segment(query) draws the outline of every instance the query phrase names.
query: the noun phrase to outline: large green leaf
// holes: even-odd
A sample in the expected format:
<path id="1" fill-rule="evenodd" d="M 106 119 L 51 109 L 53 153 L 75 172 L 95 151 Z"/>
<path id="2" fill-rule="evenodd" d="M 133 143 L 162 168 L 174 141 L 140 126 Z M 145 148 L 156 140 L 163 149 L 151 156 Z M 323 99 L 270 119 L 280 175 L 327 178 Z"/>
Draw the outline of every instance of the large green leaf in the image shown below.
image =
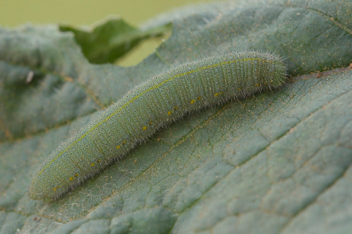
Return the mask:
<path id="1" fill-rule="evenodd" d="M 111 65 L 91 65 L 84 57 L 71 32 L 60 32 L 56 26 L 42 27 L 27 26 L 14 30 L 0 29 L 0 215 L 1 233 L 46 233 L 272 233 L 350 233 L 352 226 L 352 70 L 348 67 L 352 60 L 352 2 L 347 0 L 331 1 L 301 1 L 297 0 L 241 4 L 230 2 L 213 4 L 199 8 L 180 11 L 174 19 L 172 36 L 151 55 L 137 66 L 125 68 Z M 267 51 L 284 56 L 290 79 L 285 87 L 194 113 L 162 130 L 146 143 L 136 148 L 122 160 L 113 164 L 101 173 L 51 204 L 31 200 L 27 193 L 31 177 L 40 165 L 57 146 L 133 87 L 159 73 L 185 62 L 221 53 L 246 50 Z"/>

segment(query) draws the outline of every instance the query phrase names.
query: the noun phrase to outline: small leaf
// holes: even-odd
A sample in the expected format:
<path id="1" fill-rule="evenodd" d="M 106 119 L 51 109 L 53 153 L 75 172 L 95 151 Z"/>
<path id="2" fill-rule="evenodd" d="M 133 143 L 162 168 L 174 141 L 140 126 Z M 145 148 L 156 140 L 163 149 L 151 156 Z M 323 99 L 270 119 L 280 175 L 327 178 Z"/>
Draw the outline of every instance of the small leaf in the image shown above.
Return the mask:
<path id="1" fill-rule="evenodd" d="M 83 29 L 79 29 L 70 26 L 60 25 L 60 30 L 64 32 L 70 31 L 74 33 L 76 42 L 80 45 L 85 56 L 91 63 L 101 64 L 102 63 L 112 63 L 126 54 L 142 41 L 150 37 L 155 37 L 160 36 L 171 28 L 171 23 L 146 30 L 140 30 L 131 26 L 121 19 L 115 18 L 114 19 L 110 19 L 95 27 L 90 32 Z"/>

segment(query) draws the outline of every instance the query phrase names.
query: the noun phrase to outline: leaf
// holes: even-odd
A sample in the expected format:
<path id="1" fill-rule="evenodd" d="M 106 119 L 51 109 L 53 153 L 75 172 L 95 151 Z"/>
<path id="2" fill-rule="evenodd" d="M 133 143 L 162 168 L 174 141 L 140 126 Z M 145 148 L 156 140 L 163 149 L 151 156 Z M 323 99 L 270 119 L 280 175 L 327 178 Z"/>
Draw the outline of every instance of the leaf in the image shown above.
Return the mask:
<path id="1" fill-rule="evenodd" d="M 185 16 L 174 19 L 172 36 L 151 55 L 137 66 L 125 68 L 111 65 L 93 65 L 87 62 L 71 33 L 60 32 L 55 26 L 43 27 L 27 26 L 14 30 L 0 29 L 0 201 L 0 222 L 4 233 L 24 232 L 81 233 L 196 233 L 349 233 L 351 229 L 352 171 L 352 71 L 350 65 L 352 58 L 352 1 L 297 1 L 278 1 L 263 3 L 216 3 L 201 7 L 198 12 L 189 14 L 190 9 L 179 12 Z M 281 89 L 259 94 L 240 101 L 235 101 L 194 113 L 162 130 L 149 140 L 93 178 L 53 203 L 45 203 L 29 199 L 27 192 L 31 177 L 39 166 L 60 143 L 72 135 L 109 105 L 120 98 L 131 88 L 161 72 L 188 61 L 226 52 L 246 50 L 266 51 L 282 55 L 288 68 L 289 82 Z"/>
<path id="2" fill-rule="evenodd" d="M 59 25 L 60 31 L 66 32 L 69 31 L 74 33 L 76 42 L 81 46 L 83 53 L 89 62 L 98 64 L 107 63 L 112 63 L 123 56 L 145 39 L 151 37 L 159 36 L 166 32 L 170 28 L 170 24 L 161 25 L 147 30 L 140 30 L 129 25 L 123 19 L 112 18 L 95 27 L 91 32 L 84 29 L 77 29 L 74 27 L 62 25 Z"/>

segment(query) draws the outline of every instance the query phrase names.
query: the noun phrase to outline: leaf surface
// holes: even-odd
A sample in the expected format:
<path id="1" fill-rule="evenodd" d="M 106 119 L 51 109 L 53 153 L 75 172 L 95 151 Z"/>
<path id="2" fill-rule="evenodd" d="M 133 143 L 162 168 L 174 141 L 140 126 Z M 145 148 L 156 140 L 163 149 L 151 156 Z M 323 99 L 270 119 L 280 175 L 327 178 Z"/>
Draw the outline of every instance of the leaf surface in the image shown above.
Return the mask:
<path id="1" fill-rule="evenodd" d="M 352 1 L 342 0 L 330 2 L 320 1 L 272 1 L 265 3 L 242 3 L 231 2 L 211 4 L 195 13 L 188 9 L 178 12 L 185 17 L 170 17 L 173 21 L 173 35 L 147 58 L 136 66 L 124 68 L 112 65 L 93 65 L 85 59 L 71 32 L 60 32 L 56 26 L 45 27 L 27 26 L 13 30 L 0 29 L 0 180 L 0 222 L 3 233 L 23 232 L 84 233 L 285 233 L 349 233 L 352 227 L 352 169 L 352 71 L 350 65 L 352 58 Z M 40 165 L 59 144 L 72 135 L 133 87 L 158 74 L 183 63 L 226 52 L 238 52 L 247 50 L 264 51 L 282 55 L 288 68 L 289 81 L 285 87 L 193 113 L 159 132 L 147 142 L 137 147 L 126 157 L 51 204 L 29 199 L 27 192 L 32 176 Z"/>

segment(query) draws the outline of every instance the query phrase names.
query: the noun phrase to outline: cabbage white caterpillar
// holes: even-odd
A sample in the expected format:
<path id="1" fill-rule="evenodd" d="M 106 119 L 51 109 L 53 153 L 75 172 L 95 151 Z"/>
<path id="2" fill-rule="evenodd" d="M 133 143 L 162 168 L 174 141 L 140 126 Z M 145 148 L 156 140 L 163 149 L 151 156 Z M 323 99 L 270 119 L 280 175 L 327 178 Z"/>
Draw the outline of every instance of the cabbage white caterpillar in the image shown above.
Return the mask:
<path id="1" fill-rule="evenodd" d="M 203 59 L 198 61 L 187 63 L 156 76 L 133 89 L 120 100 L 108 108 L 99 116 L 77 134 L 60 145 L 50 156 L 49 160 L 39 169 L 32 182 L 28 193 L 32 199 L 52 200 L 57 198 L 70 189 L 80 184 L 85 180 L 100 171 L 110 163 L 125 155 L 139 142 L 143 141 L 152 135 L 160 128 L 181 117 L 188 112 L 224 102 L 230 99 L 242 98 L 259 91 L 279 87 L 285 82 L 286 68 L 280 57 L 267 53 L 243 52 L 241 53 L 231 53 Z"/>

